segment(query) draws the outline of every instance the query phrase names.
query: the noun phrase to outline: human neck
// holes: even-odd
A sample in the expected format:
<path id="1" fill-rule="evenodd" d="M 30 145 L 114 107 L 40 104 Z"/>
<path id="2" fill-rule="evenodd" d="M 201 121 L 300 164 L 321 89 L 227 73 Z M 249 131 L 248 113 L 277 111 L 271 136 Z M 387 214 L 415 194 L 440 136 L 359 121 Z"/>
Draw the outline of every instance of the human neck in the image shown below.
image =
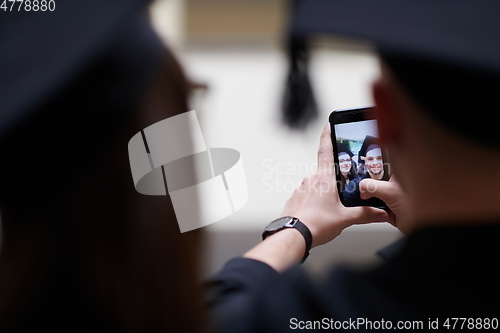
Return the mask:
<path id="1" fill-rule="evenodd" d="M 500 223 L 500 206 L 498 200 L 498 188 L 500 188 L 500 176 L 489 175 L 488 179 L 481 179 L 478 181 L 477 175 L 472 173 L 468 174 L 462 173 L 461 178 L 455 177 L 448 175 L 433 180 L 421 181 L 419 186 L 415 185 L 416 189 L 412 195 L 412 214 L 415 226 L 428 226 L 432 224 L 476 224 L 491 221 L 496 221 Z M 444 184 L 452 184 L 452 186 L 445 187 Z"/>
<path id="2" fill-rule="evenodd" d="M 412 223 L 416 227 L 433 224 L 476 224 L 480 221 L 496 220 L 500 222 L 500 209 L 498 189 L 500 188 L 500 168 L 488 168 L 488 173 L 480 177 L 477 172 L 477 161 L 497 166 L 500 162 L 500 154 L 476 145 L 451 133 L 440 127 L 426 123 L 417 118 L 413 123 L 420 125 L 406 132 L 408 137 L 404 138 L 405 145 L 401 145 L 395 152 L 394 159 L 396 160 L 398 169 L 404 170 L 401 181 L 406 188 L 409 198 Z M 418 128 L 426 128 L 426 135 L 422 136 Z"/>

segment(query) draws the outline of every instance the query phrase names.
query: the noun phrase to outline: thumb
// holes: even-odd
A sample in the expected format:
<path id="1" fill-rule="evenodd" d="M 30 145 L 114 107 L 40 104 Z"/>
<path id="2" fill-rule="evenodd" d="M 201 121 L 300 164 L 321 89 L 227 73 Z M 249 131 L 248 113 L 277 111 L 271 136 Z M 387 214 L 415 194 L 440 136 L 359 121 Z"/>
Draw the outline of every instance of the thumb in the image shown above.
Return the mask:
<path id="1" fill-rule="evenodd" d="M 397 195 L 396 187 L 397 185 L 391 182 L 382 181 L 378 180 L 370 179 L 364 179 L 359 183 L 360 195 L 361 199 L 368 199 L 372 197 L 376 197 L 382 200 L 387 203 L 393 201 Z"/>
<path id="2" fill-rule="evenodd" d="M 351 226 L 353 224 L 363 224 L 375 222 L 385 222 L 389 221 L 389 214 L 385 210 L 373 207 L 365 206 L 361 206 L 357 207 L 351 207 L 347 208 L 349 212 Z"/>

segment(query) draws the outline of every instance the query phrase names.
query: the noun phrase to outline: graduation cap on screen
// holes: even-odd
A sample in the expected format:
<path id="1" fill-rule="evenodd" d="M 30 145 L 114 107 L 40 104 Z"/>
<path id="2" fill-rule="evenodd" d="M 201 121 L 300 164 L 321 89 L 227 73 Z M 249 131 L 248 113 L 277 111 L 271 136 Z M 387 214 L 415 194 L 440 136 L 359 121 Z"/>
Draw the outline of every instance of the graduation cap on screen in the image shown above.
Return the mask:
<path id="1" fill-rule="evenodd" d="M 116 84 L 130 90 L 120 94 L 120 99 L 126 104 L 128 95 L 131 99 L 141 91 L 140 86 L 144 84 L 145 76 L 158 62 L 158 52 L 151 52 L 151 48 L 159 49 L 159 44 L 151 29 L 145 28 L 145 6 L 150 1 L 142 0 L 88 0 L 84 1 L 57 1 L 57 9 L 36 12 L 18 11 L 17 4 L 1 13 L 0 26 L 0 139 L 24 121 L 28 119 L 69 85 L 80 77 L 102 57 L 111 54 L 117 55 L 115 65 L 129 69 L 122 72 L 123 78 Z M 142 64 L 138 70 L 138 62 Z"/>
<path id="2" fill-rule="evenodd" d="M 378 138 L 368 135 L 366 135 L 358 154 L 359 158 L 359 162 L 362 163 L 362 162 L 361 158 L 365 158 L 366 157 L 368 152 L 374 149 L 379 148 L 380 148 Z"/>
<path id="3" fill-rule="evenodd" d="M 481 98 L 475 98 L 478 103 L 492 95 L 496 95 L 499 89 L 500 65 L 500 1 L 494 0 L 475 1 L 465 0 L 437 0 L 433 1 L 411 0 L 295 0 L 293 6 L 288 35 L 290 52 L 292 59 L 285 97 L 284 110 L 284 121 L 295 128 L 311 119 L 315 115 L 313 96 L 307 75 L 307 44 L 312 37 L 330 35 L 354 37 L 371 42 L 386 61 L 394 68 L 399 79 L 415 93 L 424 106 L 433 105 L 432 112 L 443 122 L 450 122 L 459 107 L 463 110 L 474 105 L 473 100 L 464 106 L 463 97 L 471 94 L 471 90 Z M 481 139 L 500 140 L 483 127 L 472 129 L 474 135 Z M 468 121 L 456 124 L 459 131 L 471 130 Z M 436 74 L 436 69 L 442 72 L 430 81 L 428 73 Z M 478 87 L 474 85 L 478 81 L 486 83 Z M 288 96 L 293 93 L 300 94 L 293 99 Z M 432 85 L 430 89 L 421 89 L 426 85 Z M 304 79 L 299 84 L 297 77 Z M 484 106 L 492 105 L 489 101 Z M 447 95 L 451 101 L 446 102 Z M 298 54 L 298 59 L 293 58 Z"/>
<path id="4" fill-rule="evenodd" d="M 343 143 L 337 143 L 337 150 L 339 155 L 343 153 L 348 155 L 352 158 L 354 155 L 349 148 L 347 144 Z"/>

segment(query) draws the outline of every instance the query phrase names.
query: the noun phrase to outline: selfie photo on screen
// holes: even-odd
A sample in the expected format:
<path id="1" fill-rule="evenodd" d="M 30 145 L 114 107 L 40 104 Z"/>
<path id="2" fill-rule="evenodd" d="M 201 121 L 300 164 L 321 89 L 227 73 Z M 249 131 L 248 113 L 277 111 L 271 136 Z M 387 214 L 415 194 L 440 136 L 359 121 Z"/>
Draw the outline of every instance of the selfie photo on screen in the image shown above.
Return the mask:
<path id="1" fill-rule="evenodd" d="M 372 198 L 365 200 L 360 198 L 360 191 L 359 184 L 363 179 L 370 178 L 375 180 L 386 181 L 390 179 L 389 165 L 384 155 L 378 139 L 377 126 L 376 120 L 367 120 L 343 123 L 334 125 L 336 145 L 336 156 L 338 168 L 337 181 L 340 198 L 345 206 L 367 206 L 384 207 L 385 205 L 380 199 Z"/>

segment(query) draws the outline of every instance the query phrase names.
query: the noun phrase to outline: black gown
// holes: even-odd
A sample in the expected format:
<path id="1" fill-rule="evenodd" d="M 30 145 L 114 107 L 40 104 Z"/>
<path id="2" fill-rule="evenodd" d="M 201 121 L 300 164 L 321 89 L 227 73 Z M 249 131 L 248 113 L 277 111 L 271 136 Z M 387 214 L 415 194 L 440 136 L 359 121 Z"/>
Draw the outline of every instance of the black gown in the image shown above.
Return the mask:
<path id="1" fill-rule="evenodd" d="M 233 259 L 214 277 L 209 281 L 207 296 L 213 332 L 286 332 L 306 328 L 319 330 L 341 328 L 359 331 L 379 331 L 384 329 L 413 331 L 442 330 L 462 328 L 466 329 L 490 326 L 490 330 L 498 326 L 500 314 L 500 272 L 497 268 L 499 249 L 500 223 L 468 227 L 436 227 L 419 230 L 410 235 L 392 256 L 377 267 L 366 269 L 346 266 L 334 267 L 322 283 L 313 282 L 301 267 L 294 267 L 280 274 L 264 263 L 250 259 L 241 258 Z"/>

